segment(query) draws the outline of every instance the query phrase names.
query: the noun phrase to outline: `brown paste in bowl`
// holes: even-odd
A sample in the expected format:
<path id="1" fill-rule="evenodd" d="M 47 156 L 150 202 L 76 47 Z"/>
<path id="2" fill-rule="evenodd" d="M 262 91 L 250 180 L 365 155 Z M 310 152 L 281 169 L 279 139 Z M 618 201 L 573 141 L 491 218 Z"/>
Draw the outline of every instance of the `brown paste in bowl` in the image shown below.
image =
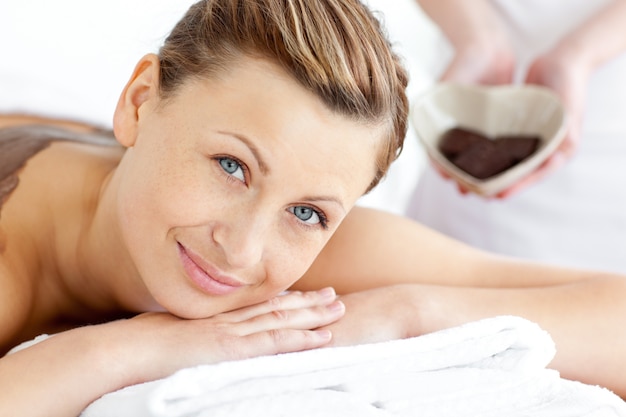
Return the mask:
<path id="1" fill-rule="evenodd" d="M 461 127 L 456 127 L 444 132 L 438 143 L 439 149 L 445 157 L 460 169 L 478 179 L 486 179 L 501 173 L 523 161 L 536 151 L 541 143 L 541 138 L 537 135 L 506 135 L 490 138 L 476 131 Z"/>

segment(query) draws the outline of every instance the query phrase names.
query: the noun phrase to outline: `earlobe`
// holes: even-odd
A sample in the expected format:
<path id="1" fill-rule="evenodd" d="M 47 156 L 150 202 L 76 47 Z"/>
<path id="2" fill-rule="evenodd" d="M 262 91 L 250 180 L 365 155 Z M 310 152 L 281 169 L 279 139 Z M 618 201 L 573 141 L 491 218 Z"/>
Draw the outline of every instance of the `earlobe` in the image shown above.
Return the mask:
<path id="1" fill-rule="evenodd" d="M 140 119 L 140 108 L 147 103 L 158 99 L 159 77 L 159 60 L 157 56 L 153 54 L 148 54 L 141 59 L 137 64 L 130 79 L 122 91 L 115 110 L 113 122 L 114 132 L 116 138 L 123 146 L 130 147 L 134 145 L 138 131 L 138 126 Z"/>

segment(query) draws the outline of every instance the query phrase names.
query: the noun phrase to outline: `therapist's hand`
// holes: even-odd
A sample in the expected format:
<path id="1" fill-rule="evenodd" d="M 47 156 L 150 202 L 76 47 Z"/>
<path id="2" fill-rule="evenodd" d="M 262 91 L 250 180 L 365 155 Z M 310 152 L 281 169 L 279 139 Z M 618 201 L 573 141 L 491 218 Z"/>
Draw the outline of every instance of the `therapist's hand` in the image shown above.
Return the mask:
<path id="1" fill-rule="evenodd" d="M 563 48 L 557 47 L 536 59 L 529 68 L 526 79 L 526 83 L 547 87 L 557 94 L 565 107 L 566 115 L 566 130 L 565 137 L 557 150 L 536 170 L 510 188 L 502 192 L 499 197 L 506 198 L 542 179 L 562 166 L 575 154 L 579 144 L 586 97 L 589 72 L 586 66 L 577 63 L 576 57 Z"/>
<path id="2" fill-rule="evenodd" d="M 487 85 L 497 85 L 512 83 L 515 66 L 515 57 L 511 49 L 506 41 L 506 37 L 503 35 L 496 37 L 488 43 L 484 42 L 474 43 L 458 46 L 451 61 L 440 78 L 441 82 L 451 82 L 464 84 Z"/>
<path id="3" fill-rule="evenodd" d="M 556 48 L 538 57 L 530 66 L 524 83 L 542 86 L 550 89 L 561 99 L 566 111 L 566 131 L 564 140 L 556 151 L 542 164 L 534 171 L 510 187 L 497 194 L 495 198 L 507 198 L 516 194 L 544 178 L 562 166 L 567 160 L 573 156 L 579 144 L 587 85 L 589 74 L 585 65 L 576 65 L 575 59 L 566 48 Z M 507 66 L 513 64 L 513 60 L 501 51 L 491 51 L 486 55 L 487 59 L 482 63 L 471 64 L 464 62 L 462 57 L 455 58 L 441 80 L 470 83 L 487 85 L 504 84 L 510 82 L 512 77 L 512 67 Z M 459 191 L 464 194 L 469 192 L 462 185 L 458 185 Z M 439 173 L 447 177 L 444 171 L 433 163 Z"/>
<path id="4" fill-rule="evenodd" d="M 566 119 L 565 136 L 562 143 L 552 155 L 536 170 L 508 189 L 499 194 L 499 198 L 505 198 L 510 196 L 546 177 L 566 163 L 575 153 L 579 145 L 586 98 L 588 81 L 591 69 L 581 58 L 579 51 L 567 41 L 563 41 L 547 52 L 537 57 L 528 70 L 525 82 L 549 88 L 560 98 L 566 113 Z"/>

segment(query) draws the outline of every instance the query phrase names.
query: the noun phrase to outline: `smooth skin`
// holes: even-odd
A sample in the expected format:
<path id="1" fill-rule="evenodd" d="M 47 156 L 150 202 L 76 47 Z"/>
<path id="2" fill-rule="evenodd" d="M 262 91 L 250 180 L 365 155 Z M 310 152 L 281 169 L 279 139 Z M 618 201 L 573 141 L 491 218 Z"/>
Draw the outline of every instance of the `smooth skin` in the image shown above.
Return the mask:
<path id="1" fill-rule="evenodd" d="M 626 339 L 620 330 L 626 311 L 626 277 L 621 275 L 554 267 L 493 255 L 474 249 L 437 233 L 408 219 L 372 210 L 355 208 L 306 275 L 294 287 L 304 291 L 332 283 L 346 306 L 346 317 L 326 328 L 333 331 L 332 345 L 339 345 L 419 335 L 480 319 L 501 315 L 517 315 L 536 322 L 550 333 L 556 344 L 557 352 L 549 367 L 559 370 L 563 377 L 608 387 L 622 397 L 626 396 L 626 383 L 623 376 L 626 371 Z M 365 293 L 353 291 L 368 289 Z"/>
<path id="2" fill-rule="evenodd" d="M 332 289 L 278 296 L 306 271 L 375 175 L 375 160 L 383 130 L 332 113 L 319 99 L 298 84 L 278 66 L 259 59 L 244 57 L 216 79 L 191 81 L 164 102 L 158 94 L 158 58 L 151 54 L 141 60 L 122 94 L 115 113 L 114 131 L 123 148 L 102 148 L 81 144 L 57 142 L 31 159 L 20 175 L 20 184 L 3 206 L 0 225 L 6 246 L 0 258 L 0 341 L 4 350 L 35 335 L 145 312 L 133 318 L 69 330 L 24 351 L 0 359 L 0 415 L 73 416 L 102 394 L 127 385 L 163 377 L 185 366 L 320 347 L 332 338 L 328 330 L 313 330 L 337 320 L 345 311 Z M 200 266 L 227 284 L 211 284 L 209 292 L 196 282 Z"/>
<path id="3" fill-rule="evenodd" d="M 223 78 L 188 83 L 177 95 L 162 103 L 156 93 L 156 59 L 150 54 L 139 63 L 119 102 L 115 119 L 115 135 L 126 148 L 105 148 L 57 142 L 33 158 L 20 174 L 21 184 L 3 206 L 0 224 L 7 244 L 0 261 L 0 339 L 5 349 L 39 334 L 71 328 L 27 349 L 0 359 L 0 415 L 74 416 L 98 396 L 128 385 L 164 377 L 183 367 L 262 355 L 415 336 L 481 318 L 513 313 L 534 320 L 552 334 L 559 350 L 552 365 L 567 377 L 601 384 L 625 395 L 623 355 L 626 345 L 618 330 L 625 313 L 626 277 L 542 266 L 489 255 L 457 243 L 404 218 L 362 208 L 351 208 L 374 176 L 374 160 L 380 136 L 376 126 L 367 126 L 334 114 L 275 65 L 246 57 Z M 226 294 L 209 293 L 196 283 L 185 268 L 184 253 L 193 253 L 221 275 L 242 284 Z M 329 285 L 342 295 L 338 301 Z M 110 321 L 120 315 L 132 318 Z"/>
<path id="4" fill-rule="evenodd" d="M 509 188 L 498 194 L 497 198 L 506 198 L 526 188 L 560 167 L 575 154 L 580 138 L 588 84 L 590 76 L 605 63 L 626 51 L 626 1 L 615 0 L 581 24 L 532 61 L 525 78 L 525 83 L 539 85 L 550 88 L 561 98 L 568 116 L 568 125 L 565 139 L 557 151 L 536 170 Z M 441 77 L 441 81 L 490 85 L 508 84 L 512 82 L 516 58 L 507 38 L 505 27 L 488 0 L 479 0 L 468 2 L 461 0 L 417 0 L 422 9 L 440 28 L 455 50 L 454 56 Z M 459 185 L 460 192 L 468 192 L 463 187 Z"/>

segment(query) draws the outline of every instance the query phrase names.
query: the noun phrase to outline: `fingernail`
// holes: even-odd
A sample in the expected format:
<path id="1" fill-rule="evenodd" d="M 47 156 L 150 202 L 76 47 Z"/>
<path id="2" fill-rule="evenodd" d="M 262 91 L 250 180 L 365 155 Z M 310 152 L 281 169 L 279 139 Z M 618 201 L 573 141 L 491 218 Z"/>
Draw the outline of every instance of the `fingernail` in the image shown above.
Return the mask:
<path id="1" fill-rule="evenodd" d="M 337 312 L 341 312 L 345 310 L 345 305 L 340 301 L 335 301 L 327 306 L 327 307 L 330 311 Z"/>
<path id="2" fill-rule="evenodd" d="M 330 287 L 327 287 L 318 291 L 318 294 L 325 298 L 332 298 L 336 296 L 336 294 L 334 288 Z"/>
<path id="3" fill-rule="evenodd" d="M 318 337 L 321 339 L 325 341 L 330 341 L 332 337 L 332 334 L 330 330 L 317 330 L 313 332 L 318 335 Z"/>

